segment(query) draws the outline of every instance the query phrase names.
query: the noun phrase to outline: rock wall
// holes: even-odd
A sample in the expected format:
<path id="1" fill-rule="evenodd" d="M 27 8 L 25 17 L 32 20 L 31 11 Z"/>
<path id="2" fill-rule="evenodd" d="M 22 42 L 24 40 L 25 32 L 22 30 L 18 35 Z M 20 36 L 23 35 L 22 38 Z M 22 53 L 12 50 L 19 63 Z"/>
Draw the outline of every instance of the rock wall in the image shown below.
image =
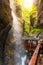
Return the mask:
<path id="1" fill-rule="evenodd" d="M 5 26 L 10 22 L 11 24 L 12 20 L 11 10 L 10 7 L 9 0 L 0 0 L 0 25 L 1 29 L 0 30 L 4 28 L 4 26 Z"/>
<path id="2" fill-rule="evenodd" d="M 43 29 L 43 0 L 40 0 L 39 6 L 38 9 L 38 20 L 37 27 Z"/>

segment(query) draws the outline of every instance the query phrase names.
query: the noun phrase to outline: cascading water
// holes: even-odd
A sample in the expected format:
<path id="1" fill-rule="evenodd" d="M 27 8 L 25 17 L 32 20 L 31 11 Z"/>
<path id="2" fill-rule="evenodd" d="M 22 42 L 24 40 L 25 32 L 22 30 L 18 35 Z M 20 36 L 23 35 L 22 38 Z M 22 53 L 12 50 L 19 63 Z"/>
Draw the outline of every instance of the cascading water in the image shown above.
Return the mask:
<path id="1" fill-rule="evenodd" d="M 20 22 L 18 21 L 16 14 L 15 14 L 15 3 L 13 1 L 15 0 L 9 0 L 10 1 L 10 8 L 11 8 L 12 17 L 13 17 L 13 24 L 12 27 L 13 27 L 13 36 L 14 36 L 14 39 L 16 41 L 16 48 L 15 48 L 19 54 L 20 53 L 20 55 L 19 56 L 21 56 L 21 64 L 20 65 L 25 65 L 24 61 L 25 62 L 26 59 L 25 53 L 24 53 L 23 47 L 21 47 L 22 46 L 22 29 L 21 29 Z M 21 55 L 24 55 L 24 56 L 21 56 Z M 17 48 L 17 47 L 19 47 Z M 18 46 L 17 46 L 18 45 Z M 19 59 L 18 60 L 19 60 Z"/>
<path id="2" fill-rule="evenodd" d="M 13 21 L 13 30 L 14 28 L 13 33 L 14 39 L 16 40 L 16 44 L 22 43 L 21 42 L 21 28 L 19 22 L 15 13 L 15 5 L 13 1 L 14 0 L 10 0 L 11 13 L 12 13 Z"/>

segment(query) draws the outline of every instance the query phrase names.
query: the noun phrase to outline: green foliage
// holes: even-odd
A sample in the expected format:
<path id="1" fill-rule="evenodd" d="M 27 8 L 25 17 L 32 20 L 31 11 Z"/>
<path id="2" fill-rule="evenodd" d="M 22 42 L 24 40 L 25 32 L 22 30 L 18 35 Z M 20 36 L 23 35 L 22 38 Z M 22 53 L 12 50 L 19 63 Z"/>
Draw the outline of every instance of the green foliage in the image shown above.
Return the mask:
<path id="1" fill-rule="evenodd" d="M 24 28 L 25 32 L 24 31 L 25 35 L 29 35 L 30 29 L 30 25 L 29 21 L 26 21 L 25 24 Z"/>
<path id="2" fill-rule="evenodd" d="M 31 26 L 30 23 L 30 17 L 32 14 L 33 19 L 37 20 L 36 19 L 37 8 L 34 6 L 32 6 L 32 9 L 27 11 L 26 9 L 25 11 L 24 7 L 22 11 L 23 15 L 24 20 L 25 18 L 25 23 L 24 28 L 25 26 L 25 34 L 28 35 L 29 35 Z M 34 24 L 33 21 L 32 23 Z"/>
<path id="3" fill-rule="evenodd" d="M 18 17 L 19 15 L 22 15 L 22 19 L 24 19 L 25 20 L 25 24 L 24 24 L 24 32 L 26 35 L 29 35 L 30 29 L 31 28 L 30 17 L 32 15 L 32 17 L 34 20 L 36 20 L 37 7 L 35 5 L 32 5 L 32 7 L 27 9 L 22 5 L 20 6 L 20 3 L 22 3 L 22 0 L 15 0 L 16 4 L 20 6 L 21 9 L 21 12 L 19 11 L 19 8 L 17 9 L 17 12 L 18 12 Z M 19 12 L 18 11 L 19 11 Z M 23 21 L 24 22 L 24 21 Z M 33 22 L 32 23 L 33 23 Z M 37 32 L 36 33 L 37 33 Z"/>
<path id="4" fill-rule="evenodd" d="M 28 12 L 26 9 L 22 7 L 22 10 L 23 18 L 27 18 L 28 16 L 28 20 L 29 19 L 31 15 L 36 18 L 37 8 L 37 7 L 33 5 L 31 9 L 29 10 L 28 8 Z"/>
<path id="5" fill-rule="evenodd" d="M 32 29 L 30 33 L 31 34 L 37 34 L 37 35 L 43 31 L 40 29 L 34 28 L 36 29 Z"/>

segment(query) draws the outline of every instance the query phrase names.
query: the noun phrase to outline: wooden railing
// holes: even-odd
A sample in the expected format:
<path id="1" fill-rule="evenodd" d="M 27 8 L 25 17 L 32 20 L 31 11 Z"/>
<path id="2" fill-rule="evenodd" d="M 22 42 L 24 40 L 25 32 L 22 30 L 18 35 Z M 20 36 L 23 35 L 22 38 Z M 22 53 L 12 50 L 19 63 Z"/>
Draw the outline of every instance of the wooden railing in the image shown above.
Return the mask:
<path id="1" fill-rule="evenodd" d="M 39 43 L 36 48 L 30 61 L 28 65 L 35 65 L 36 63 L 37 58 L 39 51 L 41 44 Z"/>

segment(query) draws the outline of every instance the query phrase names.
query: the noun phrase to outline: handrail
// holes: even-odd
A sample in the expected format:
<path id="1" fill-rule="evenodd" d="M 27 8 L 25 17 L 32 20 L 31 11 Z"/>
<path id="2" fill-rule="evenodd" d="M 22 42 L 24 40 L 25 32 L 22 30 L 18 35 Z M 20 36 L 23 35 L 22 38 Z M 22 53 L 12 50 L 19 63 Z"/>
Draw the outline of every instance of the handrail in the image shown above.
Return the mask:
<path id="1" fill-rule="evenodd" d="M 36 63 L 37 58 L 40 46 L 40 43 L 39 43 L 36 48 L 30 61 L 28 65 L 35 65 Z"/>

